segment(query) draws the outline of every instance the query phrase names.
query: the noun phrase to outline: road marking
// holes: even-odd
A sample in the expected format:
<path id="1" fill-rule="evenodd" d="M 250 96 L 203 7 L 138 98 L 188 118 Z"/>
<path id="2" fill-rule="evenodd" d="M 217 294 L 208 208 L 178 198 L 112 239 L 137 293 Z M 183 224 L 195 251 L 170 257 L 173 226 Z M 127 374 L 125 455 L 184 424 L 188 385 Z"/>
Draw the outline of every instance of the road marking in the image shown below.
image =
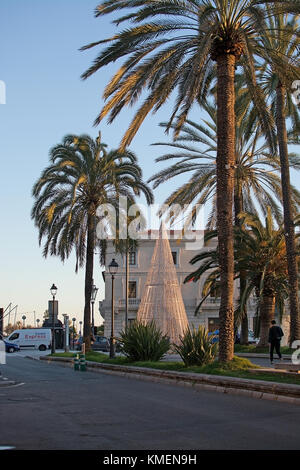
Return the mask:
<path id="1" fill-rule="evenodd" d="M 6 387 L 4 388 L 9 388 L 18 387 L 26 384 L 22 382 L 23 383 L 12 384 L 14 385 L 9 385 Z"/>

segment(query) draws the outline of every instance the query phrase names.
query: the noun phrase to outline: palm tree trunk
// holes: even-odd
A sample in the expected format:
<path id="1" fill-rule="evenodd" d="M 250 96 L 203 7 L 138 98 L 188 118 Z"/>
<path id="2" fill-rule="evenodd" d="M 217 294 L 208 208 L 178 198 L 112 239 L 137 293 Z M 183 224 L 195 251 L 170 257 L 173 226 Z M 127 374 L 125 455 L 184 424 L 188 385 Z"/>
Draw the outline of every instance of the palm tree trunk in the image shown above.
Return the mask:
<path id="1" fill-rule="evenodd" d="M 235 152 L 235 114 L 234 110 L 235 100 L 234 80 L 235 68 L 235 56 L 228 54 L 222 54 L 217 57 L 217 136 L 218 140 L 217 161 L 217 218 L 218 240 L 220 275 L 221 299 L 219 315 L 220 320 L 219 337 L 219 358 L 220 362 L 227 362 L 232 360 L 234 351 L 234 325 L 233 302 L 234 262 L 233 239 L 233 200 L 234 178 Z"/>
<path id="2" fill-rule="evenodd" d="M 95 219 L 93 215 L 89 215 L 88 218 L 87 246 L 86 251 L 86 259 L 85 282 L 85 296 L 84 319 L 83 340 L 85 344 L 86 351 L 89 351 L 91 347 L 91 296 L 93 280 L 94 251 L 95 231 Z"/>
<path id="3" fill-rule="evenodd" d="M 260 311 L 260 338 L 258 346 L 263 347 L 268 347 L 268 335 L 271 322 L 274 318 L 275 306 L 275 296 L 269 295 L 264 295 L 261 302 Z"/>
<path id="4" fill-rule="evenodd" d="M 241 221 L 238 217 L 239 213 L 243 211 L 243 199 L 241 189 L 236 180 L 235 184 L 234 197 L 234 206 L 235 222 L 235 226 L 237 227 L 241 226 Z M 246 304 L 242 313 L 241 326 L 240 344 L 244 345 L 248 345 L 248 338 L 249 334 L 248 323 L 247 309 Z M 245 271 L 240 271 L 239 277 L 240 297 L 240 301 L 242 295 L 246 288 L 247 283 Z"/>
<path id="5" fill-rule="evenodd" d="M 249 330 L 248 323 L 248 322 L 247 308 L 245 304 L 244 310 L 242 314 L 241 327 L 240 344 L 244 345 L 248 345 Z M 243 270 L 242 272 L 241 270 L 239 278 L 240 284 L 240 296 L 242 295 L 246 288 L 247 284 L 246 274 Z"/>
<path id="6" fill-rule="evenodd" d="M 129 253 L 128 238 L 126 241 L 126 267 L 125 286 L 125 329 L 127 329 L 128 323 L 128 297 L 129 277 Z"/>
<path id="7" fill-rule="evenodd" d="M 294 340 L 300 339 L 300 322 L 299 311 L 298 288 L 298 275 L 295 238 L 294 217 L 292 205 L 289 164 L 286 126 L 285 105 L 286 89 L 280 82 L 276 90 L 277 105 L 276 122 L 279 147 L 281 170 L 282 196 L 283 202 L 285 238 L 287 257 L 289 284 L 290 323 L 290 336 L 289 341 L 291 345 Z"/>

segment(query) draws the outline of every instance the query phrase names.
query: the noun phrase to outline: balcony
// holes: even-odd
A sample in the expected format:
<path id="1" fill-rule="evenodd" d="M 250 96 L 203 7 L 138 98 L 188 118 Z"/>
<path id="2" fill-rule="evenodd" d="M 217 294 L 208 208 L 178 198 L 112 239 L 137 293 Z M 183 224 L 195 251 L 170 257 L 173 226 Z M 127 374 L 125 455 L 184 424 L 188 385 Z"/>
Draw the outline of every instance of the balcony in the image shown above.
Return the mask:
<path id="1" fill-rule="evenodd" d="M 220 297 L 208 297 L 203 303 L 202 305 L 204 308 L 213 309 L 219 308 L 220 304 Z"/>
<path id="2" fill-rule="evenodd" d="M 138 307 L 140 303 L 141 299 L 137 298 L 128 298 L 128 307 L 134 308 L 138 308 Z M 118 307 L 122 309 L 123 307 L 125 310 L 125 299 L 119 299 L 118 302 Z"/>

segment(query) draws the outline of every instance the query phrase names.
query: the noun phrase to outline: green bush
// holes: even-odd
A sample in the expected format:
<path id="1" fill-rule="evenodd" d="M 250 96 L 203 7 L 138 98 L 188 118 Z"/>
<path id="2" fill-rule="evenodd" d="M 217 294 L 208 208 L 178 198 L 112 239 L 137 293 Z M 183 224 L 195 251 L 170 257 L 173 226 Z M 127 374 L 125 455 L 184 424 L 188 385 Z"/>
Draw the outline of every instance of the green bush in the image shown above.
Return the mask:
<path id="1" fill-rule="evenodd" d="M 201 366 L 213 362 L 217 354 L 218 350 L 218 343 L 212 343 L 213 336 L 208 337 L 208 333 L 203 326 L 199 326 L 198 330 L 193 327 L 192 329 L 188 328 L 183 336 L 180 337 L 180 343 L 173 346 L 175 351 L 180 355 L 185 365 L 188 366 L 196 365 Z"/>
<path id="2" fill-rule="evenodd" d="M 129 360 L 134 362 L 137 361 L 159 361 L 167 353 L 171 346 L 169 338 L 161 332 L 153 321 L 147 324 L 145 324 L 135 321 L 120 333 L 120 342 L 122 347 L 122 351 Z"/>

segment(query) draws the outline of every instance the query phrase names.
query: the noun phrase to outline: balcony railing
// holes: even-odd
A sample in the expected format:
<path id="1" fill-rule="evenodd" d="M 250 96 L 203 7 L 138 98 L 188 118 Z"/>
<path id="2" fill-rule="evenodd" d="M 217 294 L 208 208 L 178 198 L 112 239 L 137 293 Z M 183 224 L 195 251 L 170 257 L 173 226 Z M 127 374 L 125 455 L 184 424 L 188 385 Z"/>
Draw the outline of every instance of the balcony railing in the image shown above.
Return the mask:
<path id="1" fill-rule="evenodd" d="M 128 298 L 128 305 L 131 306 L 138 306 L 140 303 L 141 299 L 137 298 Z M 119 299 L 118 303 L 119 307 L 125 307 L 125 299 Z"/>
<path id="2" fill-rule="evenodd" d="M 220 303 L 220 297 L 208 297 L 205 301 L 205 303 L 213 304 L 217 304 Z"/>

